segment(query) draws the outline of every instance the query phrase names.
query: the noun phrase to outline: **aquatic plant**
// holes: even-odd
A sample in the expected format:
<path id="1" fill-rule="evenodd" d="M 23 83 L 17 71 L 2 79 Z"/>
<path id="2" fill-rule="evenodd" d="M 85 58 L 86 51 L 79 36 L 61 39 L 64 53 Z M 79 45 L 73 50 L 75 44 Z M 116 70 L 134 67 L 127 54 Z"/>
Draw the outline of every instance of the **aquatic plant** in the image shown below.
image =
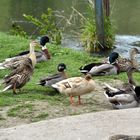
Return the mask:
<path id="1" fill-rule="evenodd" d="M 92 53 L 93 52 L 97 52 L 103 49 L 103 50 L 112 49 L 113 47 L 114 39 L 115 41 L 114 27 L 109 17 L 104 15 L 104 31 L 105 35 L 104 40 L 104 45 L 101 45 L 99 41 L 98 40 L 96 30 L 95 18 L 95 14 L 94 9 L 95 11 L 93 4 L 94 3 L 90 1 L 89 4 L 89 10 L 88 14 L 89 13 L 88 17 L 83 16 L 82 14 L 82 17 L 80 12 L 80 15 L 78 11 L 78 13 L 81 17 L 83 22 L 82 21 L 81 32 L 80 36 L 82 43 L 83 41 L 83 45 L 87 51 Z"/>

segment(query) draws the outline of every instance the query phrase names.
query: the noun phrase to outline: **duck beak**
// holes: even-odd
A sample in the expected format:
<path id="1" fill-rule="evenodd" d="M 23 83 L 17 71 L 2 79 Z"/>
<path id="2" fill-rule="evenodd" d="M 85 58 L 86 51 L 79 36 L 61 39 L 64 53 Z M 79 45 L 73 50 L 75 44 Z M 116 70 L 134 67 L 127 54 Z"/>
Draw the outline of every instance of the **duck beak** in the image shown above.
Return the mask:
<path id="1" fill-rule="evenodd" d="M 38 41 L 32 41 L 33 45 L 36 47 L 40 48 L 41 46 Z"/>

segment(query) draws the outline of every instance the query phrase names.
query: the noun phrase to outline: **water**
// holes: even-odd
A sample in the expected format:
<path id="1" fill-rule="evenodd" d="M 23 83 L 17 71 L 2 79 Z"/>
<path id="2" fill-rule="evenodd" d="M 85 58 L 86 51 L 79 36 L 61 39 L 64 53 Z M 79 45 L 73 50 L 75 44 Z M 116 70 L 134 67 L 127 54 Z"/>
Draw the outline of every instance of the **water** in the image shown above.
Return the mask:
<path id="1" fill-rule="evenodd" d="M 124 35 L 116 35 L 115 42 L 115 47 L 116 47 L 113 51 L 119 52 L 120 55 L 127 58 L 128 56 L 129 58 L 129 50 L 134 47 L 138 49 L 139 50 L 140 50 L 140 46 L 139 48 L 137 45 L 134 44 L 140 41 L 140 36 L 136 36 Z M 140 58 L 139 55 L 138 58 Z"/>
<path id="2" fill-rule="evenodd" d="M 87 0 L 34 0 L 0 0 L 0 31 L 8 32 L 11 27 L 12 23 L 12 21 L 21 21 L 18 23 L 24 26 L 25 31 L 32 33 L 35 27 L 28 23 L 23 17 L 23 13 L 32 15 L 36 17 L 40 17 L 41 14 L 46 11 L 48 7 L 52 8 L 54 10 L 58 10 L 63 12 L 66 17 L 69 17 L 71 13 L 72 9 L 71 8 L 72 6 L 85 15 L 88 11 Z M 113 22 L 116 27 L 116 38 L 115 45 L 116 47 L 114 51 L 120 52 L 119 53 L 124 56 L 127 56 L 129 49 L 136 46 L 131 45 L 136 41 L 140 41 L 140 27 L 139 29 L 140 21 L 139 14 L 140 0 L 110 0 L 111 4 L 111 18 Z M 78 50 L 82 50 L 81 44 L 77 38 L 72 37 L 68 35 L 65 35 L 65 39 L 61 42 L 64 47 L 69 47 Z M 79 24 L 75 24 L 75 28 L 79 27 Z M 70 30 L 68 30 L 69 34 Z"/>

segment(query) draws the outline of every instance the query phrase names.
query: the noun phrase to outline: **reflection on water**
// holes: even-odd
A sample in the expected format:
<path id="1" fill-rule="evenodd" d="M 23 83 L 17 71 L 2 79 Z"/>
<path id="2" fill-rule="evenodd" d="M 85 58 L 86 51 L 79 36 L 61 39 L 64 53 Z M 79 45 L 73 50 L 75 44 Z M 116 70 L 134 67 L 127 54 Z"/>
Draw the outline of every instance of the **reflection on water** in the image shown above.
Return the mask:
<path id="1" fill-rule="evenodd" d="M 140 7 L 140 0 L 110 0 L 112 6 L 111 7 L 111 16 L 114 21 L 115 25 L 117 29 L 117 34 L 136 35 L 140 34 L 140 27 L 139 29 L 140 21 L 139 15 L 140 13 L 139 9 Z"/>
<path id="2" fill-rule="evenodd" d="M 21 21 L 22 21 L 26 20 L 22 17 L 23 13 L 32 15 L 36 17 L 40 17 L 41 14 L 46 11 L 48 7 L 52 8 L 54 10 L 64 11 L 63 12 L 65 16 L 69 16 L 72 10 L 71 9 L 72 6 L 76 8 L 79 11 L 85 14 L 85 16 L 88 11 L 87 4 L 87 0 L 0 0 L 0 31 L 3 31 L 7 32 L 12 24 L 12 20 Z M 133 47 L 135 47 L 131 44 L 136 41 L 140 41 L 140 37 L 138 36 L 131 36 L 134 35 L 140 35 L 140 27 L 139 29 L 140 21 L 139 14 L 140 0 L 134 0 L 136 1 L 128 0 L 110 0 L 111 4 L 111 17 L 114 22 L 115 26 L 116 26 L 117 32 L 116 41 L 115 45 L 116 47 L 115 51 L 119 52 L 121 55 L 125 56 L 128 54 L 128 50 Z M 63 41 L 63 46 L 65 46 L 73 48 L 77 50 L 82 50 L 81 45 L 77 39 L 76 38 L 72 38 L 68 36 L 65 36 L 65 38 Z M 24 26 L 26 30 L 26 31 L 31 32 L 34 27 L 29 24 L 25 22 L 24 22 Z M 80 26 L 77 24 L 75 24 L 75 28 Z"/>
<path id="3" fill-rule="evenodd" d="M 69 16 L 72 10 L 71 8 L 72 6 L 76 8 L 80 12 L 84 13 L 88 12 L 87 4 L 88 4 L 87 0 L 0 0 L 0 30 L 3 31 L 8 31 L 11 25 L 11 21 L 14 20 L 20 21 L 22 20 L 26 20 L 22 17 L 23 13 L 32 15 L 38 17 L 44 12 L 46 11 L 48 7 L 52 8 L 54 10 L 64 11 L 65 16 Z M 136 35 L 140 34 L 140 27 L 139 29 L 140 21 L 139 14 L 140 0 L 134 0 L 136 1 L 130 0 L 110 0 L 111 4 L 111 17 L 114 22 L 115 25 L 117 30 L 117 34 L 123 34 Z M 30 26 L 25 23 L 24 26 L 28 32 L 29 30 L 30 32 Z M 74 26 L 78 26 L 80 25 L 76 25 Z"/>
<path id="4" fill-rule="evenodd" d="M 85 0 L 48 0 L 0 0 L 0 31 L 8 31 L 11 26 L 13 20 L 15 21 L 26 21 L 25 20 L 23 17 L 23 13 L 27 14 L 32 15 L 38 18 L 43 13 L 47 11 L 47 8 L 51 8 L 54 10 L 64 11 L 65 16 L 69 16 L 71 12 L 71 7 L 73 6 L 77 9 L 83 12 L 85 12 L 87 9 L 87 1 Z M 22 24 L 27 32 L 31 32 L 31 30 L 32 26 L 28 23 L 24 22 L 24 25 L 23 22 L 22 23 Z M 20 23 L 21 25 L 21 22 Z"/>

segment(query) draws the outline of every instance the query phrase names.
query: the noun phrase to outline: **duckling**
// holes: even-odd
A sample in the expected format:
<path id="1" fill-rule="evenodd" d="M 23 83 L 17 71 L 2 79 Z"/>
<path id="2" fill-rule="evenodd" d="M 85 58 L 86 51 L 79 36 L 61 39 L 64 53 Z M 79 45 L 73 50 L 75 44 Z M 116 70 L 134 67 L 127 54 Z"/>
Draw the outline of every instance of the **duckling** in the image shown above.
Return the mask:
<path id="1" fill-rule="evenodd" d="M 133 68 L 131 68 L 127 71 L 128 81 L 130 83 L 124 84 L 123 88 L 114 88 L 107 84 L 105 84 L 106 86 L 105 90 L 105 95 L 110 103 L 112 104 L 113 108 L 118 109 L 122 109 L 136 107 L 138 106 L 140 94 L 140 86 L 135 86 L 135 83 L 132 78 L 132 72 L 133 72 L 137 69 Z"/>
<path id="2" fill-rule="evenodd" d="M 51 85 L 56 83 L 67 78 L 67 76 L 64 70 L 66 69 L 66 65 L 64 63 L 60 63 L 57 67 L 58 73 L 55 74 L 47 77 L 40 80 L 38 84 L 43 86 L 50 87 L 51 87 Z"/>
<path id="3" fill-rule="evenodd" d="M 61 81 L 57 83 L 52 85 L 52 87 L 56 89 L 59 92 L 68 96 L 70 96 L 70 103 L 73 104 L 73 98 L 74 96 L 78 96 L 78 104 L 81 104 L 81 101 L 80 96 L 84 94 L 87 94 L 95 90 L 96 88 L 95 82 L 90 75 L 86 75 L 85 78 L 81 77 L 72 77 Z"/>
<path id="4" fill-rule="evenodd" d="M 114 53 L 111 53 L 108 59 L 109 62 L 103 63 L 92 63 L 82 67 L 80 67 L 80 72 L 84 74 L 90 73 L 92 75 L 106 75 L 115 74 L 119 73 L 119 68 L 116 62 L 117 58 L 118 60 L 119 54 L 116 52 L 112 52 Z"/>
<path id="5" fill-rule="evenodd" d="M 5 86 L 5 87 L 2 91 L 2 92 L 12 89 L 14 94 L 15 92 L 16 94 L 16 89 L 20 89 L 29 81 L 31 76 L 33 73 L 34 67 L 36 63 L 36 56 L 34 51 L 34 47 L 39 44 L 38 43 L 34 41 L 30 43 L 30 50 L 29 57 L 22 59 L 24 60 L 19 61 L 18 67 L 12 71 L 9 75 L 5 76 L 4 79 L 3 83 Z"/>
<path id="6" fill-rule="evenodd" d="M 15 68 L 18 63 L 18 61 L 20 61 L 25 58 L 29 56 L 29 51 L 25 51 L 20 53 L 14 57 L 5 59 L 4 62 L 0 63 L 0 69 L 10 69 Z M 43 61 L 48 61 L 46 60 L 50 59 L 50 55 L 47 48 L 46 47 L 45 45 L 48 41 L 49 43 L 49 38 L 47 36 L 43 36 L 40 40 L 40 44 L 42 49 L 42 51 L 35 51 L 36 59 L 37 59 L 37 63 Z M 13 65 L 14 62 L 14 67 Z"/>

